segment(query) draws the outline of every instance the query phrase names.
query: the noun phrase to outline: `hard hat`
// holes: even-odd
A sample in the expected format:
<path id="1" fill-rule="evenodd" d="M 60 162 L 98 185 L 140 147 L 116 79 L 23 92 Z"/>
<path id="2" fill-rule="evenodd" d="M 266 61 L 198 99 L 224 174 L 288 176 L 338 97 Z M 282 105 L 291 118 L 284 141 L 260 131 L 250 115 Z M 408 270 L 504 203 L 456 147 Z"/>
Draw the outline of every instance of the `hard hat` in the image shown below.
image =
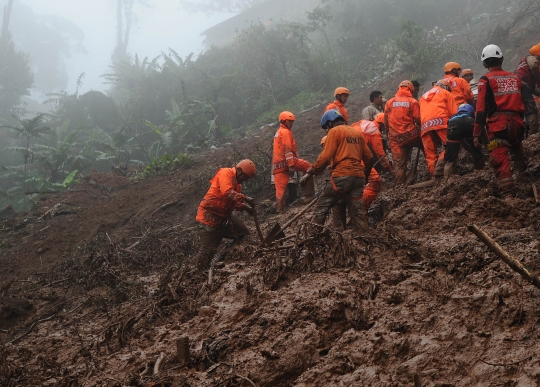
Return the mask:
<path id="1" fill-rule="evenodd" d="M 474 115 L 475 113 L 475 109 L 469 104 L 461 104 L 458 109 L 458 113 L 461 114 L 466 113 L 464 114 Z"/>
<path id="2" fill-rule="evenodd" d="M 335 97 L 342 94 L 350 95 L 350 93 L 348 89 L 344 87 L 339 87 L 335 90 L 334 95 Z"/>
<path id="3" fill-rule="evenodd" d="M 328 122 L 332 122 L 340 118 L 344 121 L 345 121 L 343 117 L 339 111 L 335 110 L 328 110 L 328 111 L 324 113 L 321 119 L 321 124 L 322 128 L 325 128 L 328 123 Z"/>
<path id="4" fill-rule="evenodd" d="M 473 75 L 473 73 L 472 69 L 465 69 L 463 70 L 461 75 L 464 76 L 469 74 Z"/>
<path id="5" fill-rule="evenodd" d="M 450 81 L 447 79 L 442 79 L 438 81 L 437 80 L 436 86 L 439 86 L 447 90 L 448 91 L 452 90 L 451 89 Z"/>
<path id="6" fill-rule="evenodd" d="M 321 140 L 320 145 L 324 147 L 325 144 L 327 139 L 327 136 L 324 136 Z"/>
<path id="7" fill-rule="evenodd" d="M 294 114 L 288 111 L 283 111 L 279 116 L 279 122 L 287 120 L 294 121 L 295 121 L 295 117 Z"/>
<path id="8" fill-rule="evenodd" d="M 238 169 L 242 169 L 242 173 L 246 174 L 249 178 L 253 178 L 255 176 L 256 172 L 256 167 L 254 163 L 250 160 L 249 159 L 245 159 L 241 161 L 236 165 L 237 170 Z"/>
<path id="9" fill-rule="evenodd" d="M 489 58 L 501 58 L 503 57 L 503 53 L 501 49 L 496 45 L 492 44 L 490 44 L 483 49 L 481 57 L 482 62 Z"/>
<path id="10" fill-rule="evenodd" d="M 380 123 L 384 124 L 384 120 L 385 116 L 384 113 L 378 113 L 375 117 L 374 122 Z"/>
<path id="11" fill-rule="evenodd" d="M 414 85 L 408 80 L 404 80 L 399 84 L 399 88 L 403 87 L 407 87 L 412 91 L 410 92 L 414 91 Z"/>
<path id="12" fill-rule="evenodd" d="M 540 56 L 540 43 L 534 46 L 530 49 L 530 54 L 536 56 Z"/>
<path id="13" fill-rule="evenodd" d="M 456 62 L 447 62 L 444 67 L 444 71 L 445 73 L 449 73 L 453 71 L 453 70 L 457 70 L 459 73 L 461 70 L 461 66 Z"/>

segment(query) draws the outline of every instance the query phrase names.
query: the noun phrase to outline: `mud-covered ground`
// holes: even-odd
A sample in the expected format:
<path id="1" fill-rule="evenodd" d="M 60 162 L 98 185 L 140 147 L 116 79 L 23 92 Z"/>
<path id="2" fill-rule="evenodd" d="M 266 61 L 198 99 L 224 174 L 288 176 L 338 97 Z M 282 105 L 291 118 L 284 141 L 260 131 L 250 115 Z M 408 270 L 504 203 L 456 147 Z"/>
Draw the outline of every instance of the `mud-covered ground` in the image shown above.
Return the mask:
<path id="1" fill-rule="evenodd" d="M 289 238 L 282 246 L 260 249 L 255 232 L 240 244 L 223 243 L 210 280 L 192 273 L 190 265 L 199 245 L 194 218 L 198 204 L 208 187 L 208 180 L 219 166 L 228 166 L 244 156 L 257 160 L 264 175 L 274 129 L 254 130 L 247 138 L 198 157 L 193 167 L 137 182 L 115 173 L 93 173 L 71 192 L 41 197 L 36 211 L 1 221 L 0 239 L 0 386 L 17 386 L 412 386 L 459 386 L 537 386 L 540 382 L 540 325 L 539 290 L 522 279 L 466 229 L 468 224 L 475 223 L 534 274 L 540 272 L 539 250 L 540 210 L 534 199 L 532 184 L 540 185 L 540 134 L 524 141 L 530 161 L 527 173 L 519 177 L 517 197 L 500 197 L 490 168 L 475 172 L 464 155 L 456 176 L 427 188 L 393 188 L 393 179 L 385 174 L 383 191 L 370 210 L 371 233 L 360 236 L 327 228 L 321 232 L 313 228 L 307 216 L 285 232 Z M 322 132 L 318 125 L 321 107 L 300 116 L 294 129 L 301 155 L 312 162 L 317 155 Z M 282 217 L 267 214 L 261 205 L 263 234 L 277 222 L 284 223 L 301 209 L 292 208 Z M 274 195 L 267 178 L 250 189 L 261 204 Z M 358 119 L 367 95 L 353 96 L 350 105 L 352 120 Z M 190 354 L 188 363 L 181 344 L 186 337 Z M 425 166 L 421 159 L 419 181 L 426 177 Z M 318 190 L 325 184 L 324 177 L 317 179 Z M 241 214 L 251 227 L 252 220 Z"/>

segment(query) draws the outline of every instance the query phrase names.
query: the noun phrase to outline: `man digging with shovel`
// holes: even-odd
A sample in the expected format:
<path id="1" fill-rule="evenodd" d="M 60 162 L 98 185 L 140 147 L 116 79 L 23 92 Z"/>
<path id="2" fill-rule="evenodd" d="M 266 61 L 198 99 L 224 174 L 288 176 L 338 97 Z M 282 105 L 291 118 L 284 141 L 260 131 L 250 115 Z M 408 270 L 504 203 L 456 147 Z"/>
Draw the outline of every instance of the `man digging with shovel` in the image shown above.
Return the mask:
<path id="1" fill-rule="evenodd" d="M 361 234 L 368 231 L 369 227 L 363 211 L 362 199 L 366 176 L 362 162 L 363 160 L 368 176 L 372 166 L 372 154 L 361 132 L 353 127 L 346 125 L 343 117 L 336 109 L 325 112 L 321 120 L 321 127 L 327 131 L 327 138 L 324 148 L 316 161 L 301 179 L 301 184 L 306 184 L 313 175 L 318 175 L 323 172 L 328 165 L 332 165 L 331 185 L 324 189 L 317 203 L 314 212 L 313 223 L 323 225 L 328 214 L 334 204 L 345 196 L 349 199 L 347 203 L 354 229 Z"/>
<path id="2" fill-rule="evenodd" d="M 255 216 L 254 199 L 241 193 L 241 184 L 247 180 L 254 177 L 256 173 L 256 167 L 251 160 L 246 159 L 241 161 L 234 168 L 221 168 L 210 182 L 211 186 L 199 206 L 196 219 L 200 224 L 200 249 L 195 259 L 199 273 L 209 269 L 214 255 L 223 238 L 234 239 L 242 238 L 250 233 L 246 225 L 238 218 L 231 214 L 234 210 L 245 211 Z M 243 202 L 249 203 L 249 207 Z"/>

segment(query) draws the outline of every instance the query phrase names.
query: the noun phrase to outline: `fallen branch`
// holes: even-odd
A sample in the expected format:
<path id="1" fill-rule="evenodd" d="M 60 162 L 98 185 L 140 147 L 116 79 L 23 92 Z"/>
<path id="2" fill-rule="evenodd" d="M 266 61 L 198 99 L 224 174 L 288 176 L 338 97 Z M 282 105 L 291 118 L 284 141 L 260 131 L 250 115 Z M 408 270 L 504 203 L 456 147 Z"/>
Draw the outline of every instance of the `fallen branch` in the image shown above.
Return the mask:
<path id="1" fill-rule="evenodd" d="M 538 194 L 537 188 L 535 184 L 532 184 L 533 191 L 535 200 L 535 203 L 540 203 L 539 199 Z"/>
<path id="2" fill-rule="evenodd" d="M 480 361 L 488 365 L 495 366 L 511 366 L 519 364 L 523 362 L 532 358 L 532 355 L 530 355 L 525 358 L 521 360 L 511 363 L 492 363 L 485 361 L 482 359 L 480 359 Z"/>
<path id="3" fill-rule="evenodd" d="M 473 233 L 496 254 L 500 258 L 506 263 L 515 271 L 518 273 L 529 282 L 538 288 L 540 288 L 540 278 L 532 274 L 518 261 L 501 248 L 501 246 L 492 239 L 482 230 L 476 225 L 473 224 L 468 226 L 468 230 Z"/>
<path id="4" fill-rule="evenodd" d="M 178 200 L 176 201 L 169 202 L 163 205 L 154 211 L 150 216 L 151 219 L 158 211 L 167 209 L 169 207 L 173 206 L 177 204 L 184 204 L 179 201 Z"/>
<path id="5" fill-rule="evenodd" d="M 164 352 L 161 352 L 154 366 L 153 375 L 158 375 L 159 373 L 160 367 L 162 362 L 164 358 Z"/>

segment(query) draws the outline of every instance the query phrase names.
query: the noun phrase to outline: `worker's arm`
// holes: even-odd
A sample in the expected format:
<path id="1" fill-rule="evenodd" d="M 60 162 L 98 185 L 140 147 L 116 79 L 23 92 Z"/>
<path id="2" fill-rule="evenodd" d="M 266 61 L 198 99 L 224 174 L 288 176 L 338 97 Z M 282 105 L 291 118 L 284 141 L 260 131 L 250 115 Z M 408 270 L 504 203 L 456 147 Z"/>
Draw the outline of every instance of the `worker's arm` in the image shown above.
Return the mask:
<path id="1" fill-rule="evenodd" d="M 282 145 L 286 163 L 289 169 L 294 169 L 296 154 L 296 150 L 294 146 L 294 141 L 292 133 L 290 130 L 284 130 L 282 137 Z"/>
<path id="2" fill-rule="evenodd" d="M 415 125 L 419 127 L 421 126 L 420 115 L 420 106 L 418 101 L 414 101 L 412 105 L 412 111 L 413 121 Z"/>
<path id="3" fill-rule="evenodd" d="M 484 130 L 487 118 L 486 105 L 485 107 L 486 97 L 486 93 L 488 86 L 488 78 L 484 76 L 480 78 L 478 85 L 478 93 L 476 109 L 476 116 L 473 133 L 474 139 L 474 145 L 477 147 L 481 147 L 480 140 Z"/>
<path id="4" fill-rule="evenodd" d="M 333 157 L 337 150 L 340 140 L 338 135 L 337 130 L 331 129 L 328 134 L 326 143 L 321 153 L 315 162 L 308 171 L 308 174 L 318 175 L 323 172 L 325 168 L 329 165 Z"/>
<path id="5" fill-rule="evenodd" d="M 369 147 L 366 141 L 364 139 L 362 147 L 362 160 L 364 164 L 364 169 L 366 181 L 368 179 L 375 162 L 374 160 L 374 156 L 369 148 Z"/>
<path id="6" fill-rule="evenodd" d="M 375 157 L 379 162 L 383 169 L 388 170 L 392 170 L 392 168 L 390 162 L 386 153 L 384 150 L 382 135 L 381 136 L 380 132 L 373 136 L 375 138 L 373 142 L 372 143 L 372 148 L 375 153 Z"/>
<path id="7" fill-rule="evenodd" d="M 474 95 L 472 91 L 469 83 L 465 80 L 464 79 L 462 83 L 463 85 L 463 93 L 468 104 L 472 104 L 474 101 Z"/>
<path id="8" fill-rule="evenodd" d="M 233 201 L 235 204 L 235 208 L 238 209 L 242 208 L 244 200 L 248 197 L 247 196 L 235 190 L 236 189 L 235 184 L 232 183 L 236 181 L 236 176 L 231 176 L 227 169 L 222 169 L 218 176 L 219 186 L 222 194 Z"/>
<path id="9" fill-rule="evenodd" d="M 450 117 L 456 114 L 458 110 L 459 107 L 458 106 L 453 95 L 449 93 L 448 97 L 447 106 L 449 114 L 449 118 Z"/>

